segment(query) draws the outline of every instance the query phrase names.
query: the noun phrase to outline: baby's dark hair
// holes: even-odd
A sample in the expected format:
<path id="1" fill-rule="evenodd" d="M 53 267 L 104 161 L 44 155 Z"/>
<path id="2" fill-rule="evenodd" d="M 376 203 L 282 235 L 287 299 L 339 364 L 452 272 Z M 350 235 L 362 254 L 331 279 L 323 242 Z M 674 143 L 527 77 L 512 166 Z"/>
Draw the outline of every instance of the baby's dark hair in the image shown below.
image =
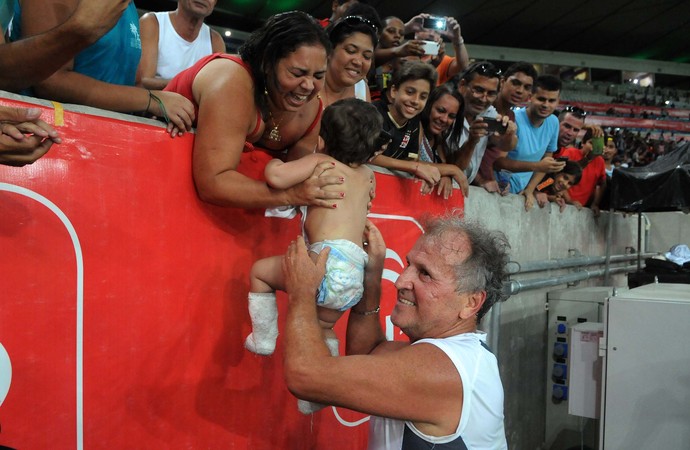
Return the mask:
<path id="1" fill-rule="evenodd" d="M 377 142 L 382 130 L 383 120 L 380 114 L 372 104 L 355 98 L 349 98 L 336 101 L 325 109 L 321 122 L 320 136 L 324 139 L 326 153 L 335 159 L 345 164 L 365 164 L 380 147 Z"/>
<path id="2" fill-rule="evenodd" d="M 581 179 L 582 175 L 582 169 L 580 165 L 575 161 L 569 160 L 565 162 L 565 166 L 561 173 L 570 175 L 574 176 L 573 185 L 579 183 Z"/>

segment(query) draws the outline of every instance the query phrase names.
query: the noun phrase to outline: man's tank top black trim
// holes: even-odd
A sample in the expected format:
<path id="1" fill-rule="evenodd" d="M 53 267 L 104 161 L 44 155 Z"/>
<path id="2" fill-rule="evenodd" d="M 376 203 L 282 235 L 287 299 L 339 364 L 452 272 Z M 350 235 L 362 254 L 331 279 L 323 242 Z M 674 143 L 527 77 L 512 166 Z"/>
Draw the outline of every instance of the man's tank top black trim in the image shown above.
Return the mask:
<path id="1" fill-rule="evenodd" d="M 446 443 L 432 443 L 425 441 L 416 435 L 405 423 L 402 446 L 400 450 L 428 450 L 432 449 L 437 450 L 468 450 L 461 436 L 453 441 Z"/>

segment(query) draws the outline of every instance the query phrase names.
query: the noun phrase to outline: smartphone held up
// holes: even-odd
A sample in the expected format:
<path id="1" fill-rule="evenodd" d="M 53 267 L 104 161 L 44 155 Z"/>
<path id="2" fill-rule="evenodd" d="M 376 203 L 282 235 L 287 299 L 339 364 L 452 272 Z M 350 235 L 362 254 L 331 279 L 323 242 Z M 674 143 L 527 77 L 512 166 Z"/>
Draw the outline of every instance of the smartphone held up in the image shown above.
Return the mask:
<path id="1" fill-rule="evenodd" d="M 441 31 L 445 31 L 447 28 L 447 20 L 443 17 L 435 16 L 431 16 L 423 19 L 422 27 L 426 29 Z"/>
<path id="2" fill-rule="evenodd" d="M 427 40 L 421 42 L 423 42 L 422 50 L 423 49 L 425 55 L 430 55 L 434 56 L 438 55 L 440 47 L 439 43 L 435 41 L 425 41 Z"/>
<path id="3" fill-rule="evenodd" d="M 487 117 L 482 117 L 482 121 L 488 124 L 487 132 L 490 134 L 496 133 L 501 134 L 505 134 L 507 130 L 507 123 L 505 126 L 502 121 L 495 118 Z"/>

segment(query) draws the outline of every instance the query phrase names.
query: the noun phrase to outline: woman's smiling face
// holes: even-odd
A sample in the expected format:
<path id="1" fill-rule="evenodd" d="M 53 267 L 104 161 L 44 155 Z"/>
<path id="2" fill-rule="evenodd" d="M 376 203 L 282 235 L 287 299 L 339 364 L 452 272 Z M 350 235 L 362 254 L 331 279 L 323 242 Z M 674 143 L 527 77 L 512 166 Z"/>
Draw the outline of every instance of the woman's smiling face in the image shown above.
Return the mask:
<path id="1" fill-rule="evenodd" d="M 333 83 L 344 86 L 351 86 L 363 79 L 367 74 L 371 66 L 373 60 L 374 50 L 374 46 L 370 36 L 360 32 L 355 32 L 336 45 L 328 63 L 328 74 L 329 84 L 333 79 Z"/>
<path id="2" fill-rule="evenodd" d="M 450 128 L 456 119 L 460 105 L 458 100 L 450 94 L 446 94 L 437 99 L 435 103 L 431 107 L 429 119 L 429 130 L 432 135 L 440 135 Z"/>

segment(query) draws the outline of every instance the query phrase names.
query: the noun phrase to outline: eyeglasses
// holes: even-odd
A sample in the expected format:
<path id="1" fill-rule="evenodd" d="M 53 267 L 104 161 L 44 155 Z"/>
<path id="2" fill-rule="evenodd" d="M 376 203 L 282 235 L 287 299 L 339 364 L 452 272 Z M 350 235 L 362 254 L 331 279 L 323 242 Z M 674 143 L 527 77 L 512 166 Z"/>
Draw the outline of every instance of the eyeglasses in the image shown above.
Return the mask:
<path id="1" fill-rule="evenodd" d="M 334 27 L 334 28 L 343 23 L 347 24 L 352 26 L 361 23 L 372 27 L 374 31 L 378 34 L 378 27 L 371 21 L 363 17 L 359 16 L 346 16 L 341 19 Z"/>
<path id="2" fill-rule="evenodd" d="M 464 74 L 462 78 L 466 80 L 473 74 L 477 74 L 491 78 L 497 78 L 501 76 L 502 71 L 489 62 L 485 62 L 483 63 L 476 63 L 470 66 Z"/>
<path id="3" fill-rule="evenodd" d="M 495 99 L 498 95 L 498 91 L 494 90 L 487 90 L 480 86 L 471 85 L 470 88 L 473 96 L 480 98 L 486 95 L 487 99 L 491 100 Z"/>
<path id="4" fill-rule="evenodd" d="M 579 107 L 573 105 L 569 105 L 562 109 L 563 112 L 570 113 L 583 119 L 586 115 L 587 117 L 587 112 L 583 109 Z"/>

